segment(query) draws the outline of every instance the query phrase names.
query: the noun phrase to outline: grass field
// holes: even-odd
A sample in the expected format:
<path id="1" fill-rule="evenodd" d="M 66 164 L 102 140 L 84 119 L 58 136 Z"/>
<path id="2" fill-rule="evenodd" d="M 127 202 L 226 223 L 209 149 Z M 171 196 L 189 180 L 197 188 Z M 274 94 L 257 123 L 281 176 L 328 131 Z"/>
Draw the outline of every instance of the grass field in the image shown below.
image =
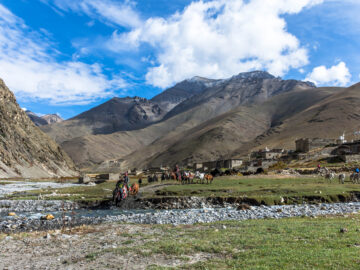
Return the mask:
<path id="1" fill-rule="evenodd" d="M 143 198 L 164 197 L 196 196 L 203 197 L 245 197 L 253 199 L 260 203 L 271 205 L 281 203 L 281 198 L 287 198 L 287 203 L 301 203 L 303 199 L 311 197 L 322 198 L 326 201 L 331 202 L 345 201 L 349 199 L 354 192 L 360 193 L 360 185 L 347 182 L 343 185 L 339 184 L 337 179 L 330 183 L 322 178 L 309 177 L 287 178 L 274 176 L 270 177 L 223 177 L 216 178 L 212 184 L 201 184 L 181 185 L 173 181 L 160 182 L 153 184 L 148 184 L 145 182 L 141 189 Z M 29 192 L 25 194 L 14 195 L 9 197 L 16 199 L 36 199 L 40 193 L 47 199 L 66 199 L 80 201 L 100 201 L 110 199 L 115 185 L 115 181 L 111 181 L 93 186 L 83 186 L 59 189 L 47 189 Z M 131 183 L 137 180 L 132 178 Z"/>
<path id="2" fill-rule="evenodd" d="M 303 218 L 297 218 L 277 220 L 265 220 L 257 221 L 253 220 L 242 222 L 224 222 L 206 225 L 185 226 L 181 229 L 169 227 L 163 227 L 163 232 L 155 242 L 150 240 L 142 245 L 134 246 L 135 252 L 147 256 L 153 254 L 163 254 L 179 256 L 196 254 L 200 252 L 213 254 L 210 260 L 192 265 L 184 265 L 182 269 L 359 269 L 360 261 L 360 219 L 357 215 L 349 217 L 333 217 L 313 219 Z M 340 228 L 346 228 L 348 232 L 340 234 Z M 151 269 L 164 269 L 155 266 Z M 119 252 L 115 249 L 109 252 Z M 127 248 L 122 248 L 122 252 Z"/>
<path id="3" fill-rule="evenodd" d="M 36 246 L 37 252 L 32 255 L 26 265 L 32 265 L 40 260 L 47 258 L 54 268 L 76 269 L 81 264 L 81 269 L 119 269 L 119 262 L 126 262 L 141 269 L 319 269 L 359 269 L 360 261 L 360 214 L 342 216 L 333 216 L 317 218 L 297 218 L 238 221 L 176 226 L 164 225 L 106 224 L 95 226 L 87 226 L 75 228 L 69 233 L 78 237 L 65 249 L 61 247 L 68 243 L 60 237 L 52 236 L 51 242 L 44 242 L 42 234 L 38 232 L 14 235 L 13 238 L 20 241 L 12 241 L 8 242 L 7 252 L 11 252 L 13 259 L 23 256 L 17 251 L 28 248 L 21 239 L 26 238 L 29 243 Z M 0 234 L 0 242 L 7 236 Z M 59 262 L 56 258 L 62 258 Z"/>
<path id="4" fill-rule="evenodd" d="M 275 177 L 251 178 L 253 177 L 222 177 L 218 178 L 210 185 L 203 184 L 185 185 L 178 185 L 166 186 L 162 189 L 154 193 L 158 196 L 195 196 L 210 197 L 214 196 L 227 197 L 248 197 L 267 204 L 276 204 L 280 202 L 282 197 L 292 198 L 296 203 L 299 197 L 301 203 L 301 197 L 322 197 L 329 201 L 336 201 L 344 199 L 350 196 L 354 192 L 360 192 L 360 186 L 347 182 L 343 185 L 336 180 L 330 183 L 322 178 L 306 177 L 308 178 L 279 178 Z M 150 193 L 145 196 L 152 196 Z"/>

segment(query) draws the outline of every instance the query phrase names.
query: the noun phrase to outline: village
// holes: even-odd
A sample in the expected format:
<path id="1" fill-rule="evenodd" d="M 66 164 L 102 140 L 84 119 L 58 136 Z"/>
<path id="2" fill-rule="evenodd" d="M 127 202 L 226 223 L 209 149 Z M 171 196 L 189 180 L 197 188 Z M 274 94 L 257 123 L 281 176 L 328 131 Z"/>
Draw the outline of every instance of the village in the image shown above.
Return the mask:
<path id="1" fill-rule="evenodd" d="M 297 170 L 298 172 L 307 174 L 312 173 L 315 168 L 321 164 L 336 164 L 345 167 L 349 166 L 360 161 L 360 140 L 355 140 L 347 141 L 344 134 L 337 139 L 313 138 L 301 138 L 294 141 L 295 150 L 281 149 L 272 149 L 266 148 L 251 152 L 248 156 L 202 162 L 190 163 L 169 164 L 165 166 L 129 170 L 128 173 L 134 177 L 141 176 L 154 177 L 155 181 L 162 178 L 165 173 L 169 177 L 175 166 L 178 165 L 182 171 L 188 171 L 212 174 L 216 176 L 233 174 L 252 175 L 266 172 L 270 169 L 283 169 L 291 167 L 291 164 L 313 164 L 313 168 L 308 168 L 308 170 Z M 111 173 L 99 173 L 85 174 L 80 179 L 80 183 L 100 183 L 107 180 L 117 180 L 125 172 L 115 171 Z"/>
<path id="2" fill-rule="evenodd" d="M 244 173 L 252 173 L 261 172 L 278 163 L 278 162 L 289 163 L 292 161 L 307 161 L 305 160 L 318 161 L 322 160 L 327 163 L 350 163 L 360 161 L 360 140 L 353 140 L 349 142 L 345 140 L 345 135 L 341 135 L 338 139 L 310 138 L 302 138 L 298 139 L 294 142 L 295 146 L 295 150 L 279 149 L 271 149 L 267 148 L 252 152 L 247 157 L 226 159 L 203 162 L 180 164 L 182 168 L 195 171 L 206 172 L 210 172 L 216 169 L 221 170 L 235 170 Z M 167 170 L 172 170 L 170 169 L 176 165 L 169 165 L 169 166 L 149 168 L 144 171 L 148 172 L 157 172 Z"/>

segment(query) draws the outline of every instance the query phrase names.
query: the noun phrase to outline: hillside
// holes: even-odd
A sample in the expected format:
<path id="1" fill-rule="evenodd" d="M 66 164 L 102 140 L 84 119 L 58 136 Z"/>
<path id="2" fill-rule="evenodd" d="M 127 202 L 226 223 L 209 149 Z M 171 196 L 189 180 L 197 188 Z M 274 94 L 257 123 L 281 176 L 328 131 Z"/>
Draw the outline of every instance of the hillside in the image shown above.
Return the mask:
<path id="1" fill-rule="evenodd" d="M 249 145 L 239 147 L 233 154 L 235 156 L 244 154 L 253 149 L 264 148 L 265 146 L 277 148 L 278 147 L 284 147 L 292 150 L 295 146 L 294 142 L 297 139 L 305 137 L 313 138 L 317 137 L 324 138 L 338 138 L 344 131 L 349 140 L 354 139 L 354 132 L 360 130 L 360 109 L 358 105 L 360 101 L 360 83 L 345 89 L 339 88 L 324 88 L 322 90 L 334 92 L 334 94 L 297 114 L 290 117 L 276 125 L 260 136 L 256 137 Z"/>
<path id="2" fill-rule="evenodd" d="M 63 176 L 73 176 L 78 174 L 72 161 L 65 152 L 62 151 L 58 145 L 33 124 L 25 112 L 19 107 L 13 94 L 6 86 L 2 80 L 0 80 L 0 119 L 1 123 L 0 130 L 0 178 L 19 177 L 33 178 Z"/>
<path id="3" fill-rule="evenodd" d="M 140 160 L 143 160 L 167 150 L 167 147 L 176 141 L 177 136 L 183 137 L 185 132 L 234 109 L 240 106 L 261 103 L 270 98 L 279 94 L 313 87 L 313 85 L 304 82 L 283 80 L 276 78 L 265 72 L 251 72 L 249 73 L 243 73 L 226 80 L 216 81 L 213 86 L 206 89 L 191 98 L 185 100 L 173 109 L 176 113 L 169 112 L 164 119 L 145 128 L 134 131 L 119 132 L 103 136 L 94 135 L 90 136 L 83 136 L 64 142 L 62 146 L 80 167 L 87 167 L 93 164 L 109 159 L 119 159 L 139 149 Z M 158 141 L 162 142 L 153 147 L 150 144 Z M 250 138 L 258 134 L 249 133 L 247 136 Z"/>
<path id="4" fill-rule="evenodd" d="M 119 131 L 129 131 L 141 129 L 162 120 L 166 113 L 180 103 L 198 93 L 199 93 L 212 86 L 215 80 L 196 77 L 195 78 L 178 83 L 175 86 L 164 91 L 150 100 L 139 97 L 114 98 L 73 118 L 57 124 L 42 127 L 41 129 L 59 143 L 70 140 L 77 137 L 104 134 L 110 134 Z"/>
<path id="5" fill-rule="evenodd" d="M 314 91 L 314 89 L 300 90 L 293 91 L 276 96 L 263 103 L 250 106 L 241 106 L 227 113 L 223 114 L 189 130 L 172 137 L 164 137 L 141 149 L 123 158 L 122 166 L 124 169 L 128 167 L 131 168 L 135 167 L 140 168 L 164 165 L 171 165 L 177 163 L 183 164 L 229 158 L 237 154 L 247 155 L 248 152 L 258 147 L 265 147 L 266 145 L 259 145 L 259 141 L 253 139 L 259 138 L 265 134 L 270 134 L 276 142 L 278 133 L 279 125 L 289 119 L 295 118 L 304 111 L 336 93 L 337 89 L 319 88 Z M 294 148 L 294 141 L 291 135 L 287 141 L 289 148 Z M 244 151 L 234 152 L 234 150 L 243 147 Z M 281 147 L 283 143 L 279 143 L 273 146 Z"/>

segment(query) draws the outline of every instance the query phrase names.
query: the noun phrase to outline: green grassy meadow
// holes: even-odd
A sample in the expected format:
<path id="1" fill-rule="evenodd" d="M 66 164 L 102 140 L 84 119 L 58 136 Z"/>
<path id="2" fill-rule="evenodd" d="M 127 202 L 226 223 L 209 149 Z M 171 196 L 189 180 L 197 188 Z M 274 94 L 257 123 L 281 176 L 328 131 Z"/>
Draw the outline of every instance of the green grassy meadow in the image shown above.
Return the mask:
<path id="1" fill-rule="evenodd" d="M 360 215 L 353 215 L 343 217 L 309 218 L 294 218 L 275 220 L 275 219 L 222 222 L 207 224 L 184 225 L 175 227 L 166 225 L 154 225 L 150 227 L 157 232 L 150 235 L 129 235 L 123 246 L 118 248 L 104 250 L 98 253 L 88 254 L 88 258 L 94 260 L 99 256 L 108 252 L 120 255 L 133 254 L 144 257 L 155 256 L 160 254 L 184 261 L 181 267 L 167 268 L 152 265 L 147 269 L 359 269 L 360 261 Z M 198 254 L 207 255 L 205 260 L 190 265 L 191 257 Z M 341 233 L 340 228 L 345 228 L 347 232 Z"/>
<path id="2" fill-rule="evenodd" d="M 160 182 L 148 184 L 146 180 L 140 189 L 142 198 L 177 197 L 186 196 L 213 197 L 250 198 L 260 204 L 265 204 L 269 205 L 282 203 L 282 198 L 287 198 L 286 203 L 302 203 L 304 199 L 314 198 L 326 202 L 333 202 L 346 201 L 350 199 L 354 193 L 360 193 L 360 185 L 350 183 L 348 178 L 344 185 L 340 184 L 334 179 L 331 184 L 323 178 L 315 177 L 280 178 L 275 176 L 271 177 L 260 176 L 256 178 L 252 177 L 247 177 L 233 176 L 231 177 L 219 177 L 214 180 L 212 184 L 191 184 L 181 185 L 180 183 L 173 181 Z M 40 193 L 46 199 L 84 201 L 94 202 L 107 200 L 112 197 L 112 191 L 115 186 L 116 181 L 109 181 L 93 186 L 85 186 L 57 189 L 46 189 L 11 195 L 9 199 L 36 199 Z M 130 183 L 136 182 L 136 179 L 131 179 Z M 55 192 L 56 194 L 47 196 Z"/>

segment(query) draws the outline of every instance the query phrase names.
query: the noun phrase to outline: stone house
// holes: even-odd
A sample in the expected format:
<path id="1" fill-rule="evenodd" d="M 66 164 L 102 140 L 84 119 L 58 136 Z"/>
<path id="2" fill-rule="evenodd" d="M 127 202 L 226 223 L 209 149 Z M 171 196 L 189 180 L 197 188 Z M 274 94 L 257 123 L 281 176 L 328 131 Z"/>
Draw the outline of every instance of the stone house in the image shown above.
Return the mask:
<path id="1" fill-rule="evenodd" d="M 331 145 L 336 144 L 336 140 L 334 139 L 313 138 L 312 139 L 308 138 L 307 138 L 302 138 L 295 141 L 296 147 L 296 151 L 302 153 L 306 153 L 314 149 L 318 148 L 322 148 L 328 145 Z"/>
<path id="2" fill-rule="evenodd" d="M 237 168 L 241 166 L 242 166 L 243 162 L 241 159 L 229 159 L 225 160 L 222 160 L 206 162 L 202 163 L 203 167 L 202 167 L 204 171 L 211 171 L 211 170 L 224 168 L 229 169 Z"/>
<path id="3" fill-rule="evenodd" d="M 278 159 L 284 155 L 288 154 L 286 153 L 288 152 L 283 149 L 272 149 L 270 150 L 266 148 L 266 149 L 254 152 L 251 153 L 251 158 L 254 159 L 264 159 L 269 160 L 274 159 Z"/>

